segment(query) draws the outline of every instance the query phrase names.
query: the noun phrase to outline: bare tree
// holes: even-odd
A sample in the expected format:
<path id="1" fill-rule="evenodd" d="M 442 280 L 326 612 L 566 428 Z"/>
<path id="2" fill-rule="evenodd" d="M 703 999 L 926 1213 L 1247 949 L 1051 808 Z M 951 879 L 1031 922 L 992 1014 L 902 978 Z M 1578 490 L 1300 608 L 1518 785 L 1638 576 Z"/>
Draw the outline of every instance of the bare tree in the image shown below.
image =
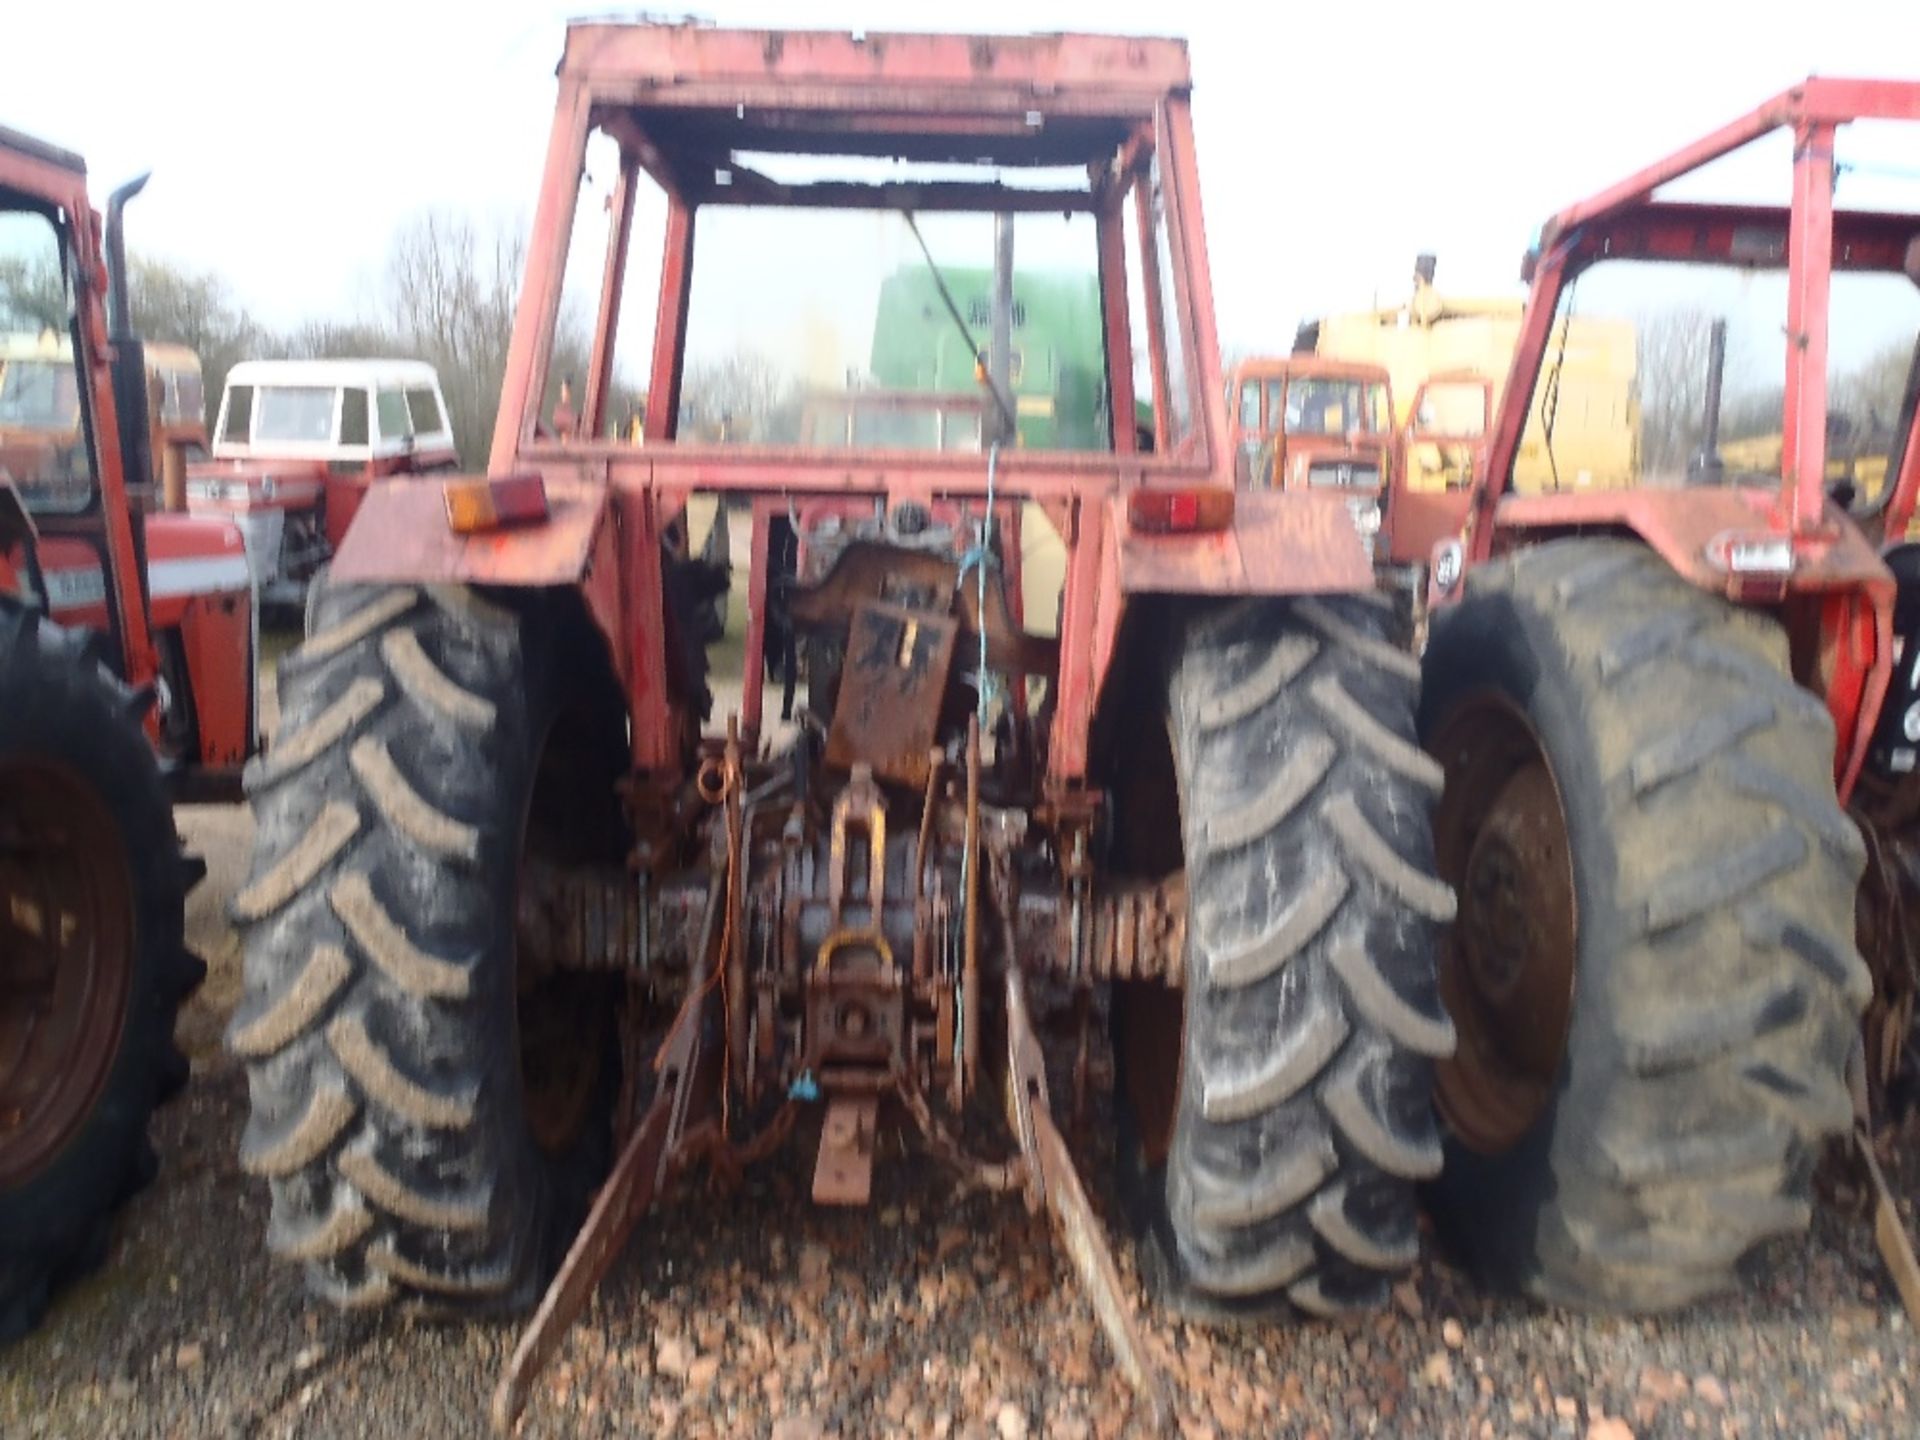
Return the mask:
<path id="1" fill-rule="evenodd" d="M 793 438 L 778 432 L 792 407 L 793 387 L 790 379 L 771 359 L 749 350 L 738 350 L 722 358 L 688 366 L 683 380 L 679 424 L 683 435 L 738 441 L 771 441 Z"/>
<path id="2" fill-rule="evenodd" d="M 227 371 L 262 343 L 262 332 L 219 275 L 151 257 L 135 256 L 130 261 L 129 305 L 135 332 L 148 340 L 181 344 L 193 350 L 201 361 L 211 424 Z M 73 305 L 56 264 L 50 259 L 35 263 L 11 258 L 0 262 L 0 328 L 53 329 L 65 335 Z"/>
<path id="3" fill-rule="evenodd" d="M 407 358 L 411 353 L 390 327 L 375 321 L 308 320 L 287 331 L 263 337 L 259 358 L 280 359 L 375 358 Z"/>
<path id="4" fill-rule="evenodd" d="M 0 328 L 38 332 L 49 328 L 64 333 L 70 313 L 70 307 L 57 265 L 50 258 L 36 261 L 18 257 L 0 258 Z"/>
<path id="5" fill-rule="evenodd" d="M 1900 412 L 1912 370 L 1920 356 L 1920 349 L 1911 338 L 1891 342 L 1853 369 L 1837 378 L 1832 388 L 1834 408 L 1847 410 L 1875 428 L 1890 426 Z"/>
<path id="6" fill-rule="evenodd" d="M 1663 310 L 1641 322 L 1638 329 L 1637 370 L 1641 420 L 1641 464 L 1643 473 L 1682 474 L 1703 438 L 1712 316 L 1697 307 Z"/>
<path id="7" fill-rule="evenodd" d="M 209 428 L 213 423 L 227 373 L 233 365 L 256 354 L 266 337 L 245 308 L 236 301 L 221 276 L 149 257 L 134 257 L 130 262 L 129 304 L 135 332 L 147 339 L 184 345 L 195 352 L 201 362 Z"/>
<path id="8" fill-rule="evenodd" d="M 525 258 L 525 238 L 519 231 L 503 227 L 487 230 L 460 216 L 426 210 L 404 224 L 393 240 L 379 306 L 369 318 L 312 320 L 282 333 L 257 324 L 218 275 L 147 257 L 133 259 L 130 298 L 136 330 L 148 339 L 183 344 L 199 354 L 205 378 L 210 425 L 231 366 L 246 358 L 418 358 L 433 364 L 439 375 L 455 440 L 464 464 L 478 469 L 487 462 Z M 49 260 L 36 263 L 11 258 L 0 261 L 0 328 L 65 331 L 71 308 L 58 268 Z M 588 360 L 587 326 L 569 310 L 563 314 L 552 346 L 545 408 L 550 409 L 562 379 L 573 379 L 577 406 Z M 748 370 L 733 368 L 728 393 L 756 396 L 746 405 L 729 402 L 741 415 L 765 416 L 774 392 L 765 378 L 741 385 Z M 608 424 L 620 424 L 641 407 L 642 398 L 617 384 L 608 398 Z"/>
<path id="9" fill-rule="evenodd" d="M 514 308 L 525 257 L 524 237 L 502 230 L 485 235 L 469 221 L 437 210 L 419 214 L 397 234 L 388 263 L 388 288 L 394 336 L 416 356 L 435 365 L 448 404 L 455 440 L 464 462 L 473 468 L 485 465 L 511 336 Z"/>

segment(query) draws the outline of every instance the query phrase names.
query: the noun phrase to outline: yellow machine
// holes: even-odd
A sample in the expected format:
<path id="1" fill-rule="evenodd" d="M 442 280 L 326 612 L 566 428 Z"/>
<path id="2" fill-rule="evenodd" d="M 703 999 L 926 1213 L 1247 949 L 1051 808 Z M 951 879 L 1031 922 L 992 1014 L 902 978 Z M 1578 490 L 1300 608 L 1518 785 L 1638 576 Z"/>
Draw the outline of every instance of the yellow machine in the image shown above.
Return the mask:
<path id="1" fill-rule="evenodd" d="M 1636 333 L 1630 321 L 1576 316 L 1564 331 L 1556 326 L 1550 360 L 1558 360 L 1557 399 L 1549 380 L 1555 365 L 1548 365 L 1516 462 L 1515 488 L 1523 491 L 1619 487 L 1633 482 L 1637 476 L 1639 411 L 1636 395 Z M 1497 408 L 1524 309 L 1520 299 L 1443 297 L 1433 286 L 1433 257 L 1421 256 L 1416 265 L 1414 293 L 1403 306 L 1322 317 L 1303 326 L 1295 347 L 1338 359 L 1379 365 L 1389 373 L 1401 428 L 1410 424 L 1421 385 L 1434 376 L 1478 376 L 1492 386 L 1492 407 Z M 1553 406 L 1552 455 L 1544 442 L 1543 407 Z M 1439 488 L 1438 477 L 1424 482 L 1418 468 L 1409 475 L 1413 488 Z"/>
<path id="2" fill-rule="evenodd" d="M 0 333 L 0 442 L 30 438 L 50 444 L 57 436 L 70 446 L 80 444 L 81 407 L 70 339 L 48 329 L 39 333 Z M 184 465 L 205 452 L 207 443 L 201 362 L 193 351 L 181 345 L 149 342 L 143 347 L 148 375 L 153 456 L 166 508 L 177 510 L 185 507 Z"/>

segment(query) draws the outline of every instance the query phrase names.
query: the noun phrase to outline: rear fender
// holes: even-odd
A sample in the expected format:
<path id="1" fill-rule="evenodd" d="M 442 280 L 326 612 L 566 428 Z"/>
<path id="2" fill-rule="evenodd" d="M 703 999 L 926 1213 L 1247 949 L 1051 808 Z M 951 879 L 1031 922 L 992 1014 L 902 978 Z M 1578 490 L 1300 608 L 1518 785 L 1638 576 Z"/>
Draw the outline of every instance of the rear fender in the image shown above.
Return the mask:
<path id="1" fill-rule="evenodd" d="M 607 486 L 569 478 L 545 480 L 549 516 L 541 521 L 469 534 L 455 533 L 448 521 L 443 484 L 406 477 L 370 485 L 330 567 L 332 583 L 466 584 L 507 588 L 546 588 L 578 585 L 585 576 L 595 540 L 606 519 L 610 501 Z"/>
<path id="2" fill-rule="evenodd" d="M 606 642 L 617 677 L 626 687 L 635 671 L 634 646 L 626 641 L 617 525 L 610 518 L 616 501 L 608 485 L 573 477 L 546 477 L 547 519 L 473 534 L 458 534 L 449 526 L 441 477 L 405 476 L 368 485 L 353 522 L 330 563 L 330 584 L 393 583 L 468 585 L 514 590 L 570 590 L 578 592 Z"/>
<path id="3" fill-rule="evenodd" d="M 1790 574 L 1733 573 L 1723 559 L 1733 541 L 1783 540 L 1787 532 L 1772 520 L 1777 491 L 1734 487 L 1700 487 L 1684 489 L 1640 488 L 1504 497 L 1497 508 L 1491 548 L 1496 553 L 1570 534 L 1623 533 L 1639 537 L 1688 582 L 1738 603 L 1775 609 L 1786 615 L 1810 611 L 1818 616 L 1818 660 L 1804 680 L 1824 698 L 1837 727 L 1835 778 L 1844 803 L 1862 771 L 1892 671 L 1895 580 L 1885 561 L 1844 511 L 1829 501 L 1817 527 L 1793 540 L 1793 565 Z M 1441 599 L 1456 600 L 1465 588 L 1456 586 Z"/>
<path id="4" fill-rule="evenodd" d="M 1114 496 L 1107 505 L 1108 547 L 1120 593 L 1211 596 L 1323 594 L 1368 591 L 1374 587 L 1374 557 L 1371 540 L 1362 533 L 1347 494 L 1331 489 L 1236 491 L 1232 526 L 1212 533 L 1165 535 L 1139 533 L 1129 524 L 1126 496 Z"/>
<path id="5" fill-rule="evenodd" d="M 1165 535 L 1140 533 L 1131 525 L 1125 494 L 1108 499 L 1098 532 L 1098 579 L 1089 595 L 1068 597 L 1069 612 L 1082 604 L 1092 607 L 1091 649 L 1084 662 L 1070 652 L 1062 655 L 1061 698 L 1056 716 L 1050 761 L 1055 777 L 1084 775 L 1095 711 L 1136 710 L 1146 692 L 1135 692 L 1142 673 L 1132 662 L 1141 644 L 1151 647 L 1158 632 L 1154 620 L 1176 598 L 1317 595 L 1372 592 L 1377 585 L 1372 538 L 1362 533 L 1348 494 L 1329 488 L 1297 491 L 1236 490 L 1232 525 L 1216 532 Z"/>
<path id="6" fill-rule="evenodd" d="M 1782 600 L 1787 596 L 1859 588 L 1893 590 L 1893 575 L 1844 511 L 1829 503 L 1817 529 L 1795 540 L 1792 576 L 1769 580 L 1757 575 L 1735 576 L 1711 557 L 1730 540 L 1770 538 L 1786 534 L 1771 518 L 1778 499 L 1777 490 L 1727 487 L 1659 488 L 1639 487 L 1551 494 L 1510 495 L 1502 498 L 1495 515 L 1492 549 L 1496 552 L 1560 533 L 1622 531 L 1639 536 L 1687 580 L 1701 588 L 1746 601 Z"/>

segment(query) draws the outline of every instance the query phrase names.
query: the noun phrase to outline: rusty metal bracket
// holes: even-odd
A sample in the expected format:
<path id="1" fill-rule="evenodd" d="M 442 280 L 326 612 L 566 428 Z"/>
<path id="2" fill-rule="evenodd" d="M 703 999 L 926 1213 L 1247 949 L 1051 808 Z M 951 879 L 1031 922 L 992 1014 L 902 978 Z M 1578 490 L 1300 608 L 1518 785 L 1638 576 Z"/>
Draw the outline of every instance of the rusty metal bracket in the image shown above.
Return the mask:
<path id="1" fill-rule="evenodd" d="M 675 1156 L 667 1143 L 682 1121 L 700 1050 L 699 1023 L 675 1023 L 655 1062 L 661 1082 L 639 1126 L 634 1130 L 502 1374 L 492 1399 L 491 1420 L 496 1433 L 509 1436 L 527 1401 L 530 1386 L 553 1357 L 568 1330 L 582 1312 L 637 1223 L 662 1189 Z M 686 1000 L 681 1015 L 684 1020 L 702 1004 L 706 996 L 697 991 Z"/>
<path id="2" fill-rule="evenodd" d="M 1898 1290 L 1910 1322 L 1920 1326 L 1920 1265 L 1893 1195 L 1878 1162 L 1875 1147 L 1864 1043 L 1856 1043 L 1848 1063 L 1848 1081 L 1855 1112 L 1853 1135 L 1857 1152 L 1863 1161 L 1874 1196 L 1874 1225 L 1876 1244 Z"/>
<path id="3" fill-rule="evenodd" d="M 710 891 L 703 949 L 705 962 L 651 1064 L 657 1083 L 644 1114 L 634 1129 L 502 1373 L 492 1399 L 491 1418 L 496 1434 L 509 1435 L 525 1406 L 529 1390 L 587 1304 L 642 1215 L 650 1207 L 683 1157 L 681 1153 L 697 1085 L 712 1082 L 701 1023 L 724 960 L 719 908 L 726 902 L 723 883 Z"/>
<path id="4" fill-rule="evenodd" d="M 1158 1434 L 1170 1430 L 1172 1411 L 1163 1381 L 1146 1350 L 1105 1237 L 1050 1112 L 1043 1054 L 1031 1021 L 1023 971 L 1012 955 L 1011 894 L 1004 847 L 996 847 L 993 879 L 1009 953 L 1005 971 L 1009 1117 L 1025 1160 L 1028 1204 L 1046 1204 L 1072 1266 L 1119 1363 L 1145 1409 L 1148 1426 Z"/>
<path id="5" fill-rule="evenodd" d="M 835 1097 L 830 1103 L 821 1131 L 811 1194 L 816 1204 L 859 1207 L 866 1204 L 870 1198 L 879 1104 L 877 1095 L 851 1095 Z"/>

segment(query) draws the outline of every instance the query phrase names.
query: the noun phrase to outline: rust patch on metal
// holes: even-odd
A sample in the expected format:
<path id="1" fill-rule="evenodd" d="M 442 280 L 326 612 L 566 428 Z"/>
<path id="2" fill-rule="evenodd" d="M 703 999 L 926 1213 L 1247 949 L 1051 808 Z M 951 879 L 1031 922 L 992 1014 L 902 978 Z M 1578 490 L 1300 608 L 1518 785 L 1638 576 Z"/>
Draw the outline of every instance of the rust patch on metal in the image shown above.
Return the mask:
<path id="1" fill-rule="evenodd" d="M 948 687 L 958 629 L 957 622 L 926 611 L 866 602 L 854 612 L 826 753 L 828 764 L 841 769 L 865 761 L 880 778 L 924 790 Z"/>
<path id="2" fill-rule="evenodd" d="M 878 1114 L 878 1098 L 870 1095 L 840 1096 L 831 1101 L 822 1127 L 813 1180 L 812 1197 L 816 1204 L 863 1207 L 870 1198 Z"/>

